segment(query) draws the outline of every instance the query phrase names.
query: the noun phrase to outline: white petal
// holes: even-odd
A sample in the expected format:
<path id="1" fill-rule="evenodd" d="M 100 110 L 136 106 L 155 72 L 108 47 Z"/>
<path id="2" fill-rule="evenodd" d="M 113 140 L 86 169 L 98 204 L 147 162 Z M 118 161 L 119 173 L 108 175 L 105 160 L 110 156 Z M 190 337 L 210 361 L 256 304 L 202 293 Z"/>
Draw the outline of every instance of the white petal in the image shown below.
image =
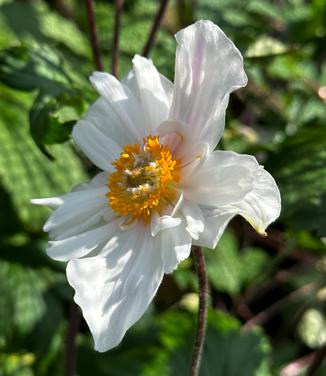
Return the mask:
<path id="1" fill-rule="evenodd" d="M 105 172 L 101 172 L 96 175 L 90 182 L 78 184 L 78 185 L 72 188 L 72 192 L 84 190 L 90 188 L 96 188 L 105 186 L 107 182 L 108 178 L 108 174 Z M 55 209 L 61 206 L 64 202 L 67 195 L 62 195 L 64 196 L 59 196 L 46 198 L 36 199 L 31 199 L 31 203 L 38 205 L 47 206 L 53 209 Z"/>
<path id="2" fill-rule="evenodd" d="M 169 80 L 159 74 L 152 61 L 138 55 L 136 55 L 133 60 L 133 69 L 127 76 L 123 82 L 127 85 L 138 99 L 142 105 L 145 117 L 152 132 L 155 132 L 158 126 L 162 121 L 167 119 L 170 107 L 172 97 L 173 85 Z"/>
<path id="3" fill-rule="evenodd" d="M 53 209 L 55 209 L 60 206 L 63 202 L 62 198 L 60 197 L 51 197 L 49 198 L 31 199 L 31 203 L 36 205 L 47 206 Z"/>
<path id="4" fill-rule="evenodd" d="M 188 164 L 192 161 L 205 158 L 208 153 L 210 152 L 208 143 L 196 140 L 193 139 L 193 134 L 190 133 L 191 129 L 185 124 L 172 120 L 167 120 L 160 124 L 157 130 L 162 142 L 168 146 L 173 155 L 175 159 L 177 159 L 181 162 L 181 166 Z"/>
<path id="5" fill-rule="evenodd" d="M 202 165 L 194 170 L 192 174 L 187 175 L 179 184 L 184 191 L 184 196 L 189 200 L 202 205 L 219 207 L 231 203 L 240 202 L 251 189 L 255 175 L 253 169 L 256 165 L 255 158 L 247 155 L 239 155 L 233 152 L 221 151 L 215 151 L 209 155 Z"/>
<path id="6" fill-rule="evenodd" d="M 186 229 L 192 237 L 193 239 L 197 239 L 199 238 L 199 234 L 204 231 L 204 217 L 202 212 L 199 206 L 191 201 L 185 200 L 181 208 L 182 213 L 186 219 L 187 225 Z"/>
<path id="7" fill-rule="evenodd" d="M 98 188 L 106 186 L 108 182 L 108 173 L 104 171 L 95 175 L 90 182 L 82 183 L 76 186 L 71 190 L 73 191 L 77 191 L 94 188 Z"/>
<path id="8" fill-rule="evenodd" d="M 204 231 L 199 236 L 199 240 L 194 243 L 201 246 L 206 246 L 210 248 L 215 248 L 217 243 L 224 231 L 229 221 L 236 215 L 242 215 L 253 226 L 256 231 L 262 235 L 266 235 L 265 231 L 268 225 L 277 219 L 280 213 L 281 207 L 281 202 L 280 193 L 274 180 L 270 174 L 260 166 L 254 158 L 251 168 L 252 168 L 252 173 L 255 177 L 251 189 L 241 201 L 222 205 L 216 208 L 202 208 L 205 219 Z"/>
<path id="9" fill-rule="evenodd" d="M 242 216 L 253 226 L 256 231 L 262 235 L 266 235 L 265 230 L 269 224 L 275 221 L 279 217 L 281 209 L 281 199 L 279 190 L 272 176 L 261 166 L 257 165 L 256 174 L 256 178 L 252 189 L 241 202 L 231 204 L 229 209 Z"/>
<path id="10" fill-rule="evenodd" d="M 167 229 L 178 226 L 182 223 L 182 219 L 181 218 L 177 218 L 170 216 L 165 215 L 163 216 L 156 215 L 154 214 L 151 219 L 151 233 L 154 237 L 160 232 L 165 229 Z"/>
<path id="11" fill-rule="evenodd" d="M 107 243 L 111 244 L 109 249 L 118 247 L 118 242 L 113 243 L 111 239 L 116 237 L 119 229 L 119 222 L 117 219 L 116 221 L 103 225 L 71 237 L 61 240 L 49 241 L 49 247 L 47 250 L 48 255 L 55 260 L 62 261 L 67 261 L 73 259 L 84 257 L 92 252 L 92 255 L 101 253 L 103 249 L 109 248 Z"/>
<path id="12" fill-rule="evenodd" d="M 49 232 L 49 238 L 52 240 L 61 240 L 68 237 L 74 236 L 93 227 L 98 224 L 104 221 L 106 222 L 111 221 L 114 215 L 108 204 L 106 195 L 107 191 L 107 186 L 108 175 L 105 171 L 98 174 L 89 182 L 81 184 L 73 188 L 71 192 L 62 196 L 49 198 L 32 200 L 32 203 L 49 206 L 55 210 L 44 225 L 44 231 Z"/>
<path id="13" fill-rule="evenodd" d="M 155 239 L 160 239 L 161 243 L 162 254 L 162 258 L 164 263 L 164 269 L 165 273 L 170 273 L 177 267 L 178 263 L 188 258 L 191 250 L 191 246 L 192 240 L 189 232 L 186 230 L 184 222 L 181 225 L 163 230 L 157 235 Z"/>
<path id="14" fill-rule="evenodd" d="M 160 249 L 147 230 L 137 228 L 136 232 L 130 233 L 133 238 L 132 247 L 123 250 L 117 249 L 106 257 L 97 257 L 70 261 L 67 267 L 67 277 L 70 284 L 75 290 L 75 301 L 82 309 L 85 319 L 94 337 L 96 351 L 104 352 L 118 345 L 126 332 L 144 313 L 154 296 L 163 277 L 163 266 Z"/>
<path id="15" fill-rule="evenodd" d="M 219 210 L 215 209 L 204 209 L 204 231 L 199 234 L 199 239 L 193 242 L 195 245 L 207 247 L 213 249 L 215 248 L 217 244 L 224 232 L 226 227 L 231 219 L 233 218 L 234 214 L 228 213 L 219 212 Z"/>
<path id="16" fill-rule="evenodd" d="M 50 231 L 59 225 L 65 225 L 76 217 L 87 215 L 88 216 L 90 212 L 95 211 L 95 212 L 102 208 L 103 206 L 107 206 L 107 199 L 105 195 L 108 189 L 104 186 L 99 188 L 89 189 L 69 193 L 61 197 L 62 203 L 53 213 L 46 222 L 44 226 L 44 231 L 46 232 Z"/>
<path id="17" fill-rule="evenodd" d="M 115 142 L 111 139 L 107 137 L 102 133 L 92 124 L 84 120 L 79 120 L 73 129 L 72 135 L 75 142 L 90 160 L 102 170 L 112 172 L 113 170 L 112 162 L 117 158 L 118 158 L 122 150 L 120 146 Z"/>
<path id="18" fill-rule="evenodd" d="M 231 41 L 226 36 L 220 28 L 209 21 L 200 21 L 176 33 L 176 39 L 178 44 L 176 58 L 174 89 L 173 99 L 169 118 L 188 124 L 194 141 L 200 140 L 209 143 L 212 150 L 217 143 L 223 131 L 224 125 L 224 116 L 230 92 L 247 84 L 247 78 L 243 69 L 243 62 L 241 54 Z"/>
<path id="19" fill-rule="evenodd" d="M 85 116 L 85 120 L 93 124 L 102 134 L 111 139 L 115 141 L 118 145 L 122 147 L 127 144 L 133 144 L 139 142 L 139 136 L 136 128 L 134 123 L 132 123 L 132 127 L 129 127 L 129 123 L 124 121 L 123 119 L 115 109 L 113 101 L 109 101 L 102 97 L 98 98 L 93 105 L 92 104 Z"/>
<path id="20" fill-rule="evenodd" d="M 128 131 L 132 132 L 133 135 L 140 143 L 144 137 L 151 133 L 144 118 L 143 110 L 139 102 L 127 87 L 121 83 L 113 76 L 107 73 L 99 72 L 94 72 L 90 79 L 93 85 L 104 99 L 108 102 L 117 115 L 122 121 Z"/>

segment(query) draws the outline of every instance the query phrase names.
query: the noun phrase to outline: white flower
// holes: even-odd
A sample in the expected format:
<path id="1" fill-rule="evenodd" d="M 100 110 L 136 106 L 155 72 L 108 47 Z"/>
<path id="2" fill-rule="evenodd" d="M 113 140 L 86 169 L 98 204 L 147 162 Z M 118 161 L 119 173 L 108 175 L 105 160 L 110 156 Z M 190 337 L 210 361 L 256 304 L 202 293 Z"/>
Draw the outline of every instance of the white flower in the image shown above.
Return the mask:
<path id="1" fill-rule="evenodd" d="M 139 56 L 134 57 L 132 70 L 121 83 L 111 74 L 96 72 L 91 76 L 91 81 L 101 97 L 92 105 L 84 119 L 79 121 L 73 129 L 74 141 L 93 163 L 102 170 L 92 181 L 63 196 L 34 200 L 35 204 L 47 205 L 55 209 L 43 228 L 50 236 L 48 255 L 56 260 L 67 261 L 67 279 L 75 291 L 75 301 L 80 307 L 94 337 L 96 350 L 105 351 L 119 344 L 128 328 L 141 317 L 153 298 L 165 273 L 171 273 L 181 261 L 189 256 L 192 244 L 214 248 L 231 218 L 238 214 L 246 218 L 259 233 L 264 234 L 265 228 L 280 215 L 280 194 L 272 176 L 259 165 L 254 157 L 226 151 L 214 151 L 223 131 L 229 95 L 232 91 L 246 85 L 247 81 L 240 52 L 218 27 L 209 21 L 200 21 L 176 33 L 177 46 L 174 85 L 159 73 L 151 61 Z"/>

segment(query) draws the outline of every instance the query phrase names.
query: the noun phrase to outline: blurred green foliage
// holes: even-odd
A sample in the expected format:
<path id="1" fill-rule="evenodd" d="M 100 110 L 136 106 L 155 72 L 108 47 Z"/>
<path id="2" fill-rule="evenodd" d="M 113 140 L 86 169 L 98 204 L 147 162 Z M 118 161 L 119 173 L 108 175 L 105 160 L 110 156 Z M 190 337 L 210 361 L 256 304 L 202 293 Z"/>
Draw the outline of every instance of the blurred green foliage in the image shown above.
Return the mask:
<path id="1" fill-rule="evenodd" d="M 326 246 L 321 239 L 326 237 L 326 24 L 326 0 L 220 0 L 171 0 L 151 57 L 161 72 L 173 80 L 175 44 L 173 33 L 197 19 L 206 18 L 218 24 L 232 39 L 244 55 L 250 84 L 231 96 L 222 148 L 253 154 L 275 177 L 282 193 L 283 205 L 281 218 L 269 230 L 269 237 L 261 238 L 241 219 L 235 219 L 215 250 L 205 250 L 211 289 L 209 324 L 201 374 L 205 376 L 262 376 L 277 375 L 290 364 L 326 345 Z M 87 79 L 93 69 L 84 8 L 79 0 L 0 0 L 0 343 L 0 376 L 63 375 L 64 349 L 72 292 L 66 282 L 63 264 L 53 262 L 45 255 L 46 239 L 40 228 L 50 211 L 29 204 L 30 198 L 56 195 L 68 191 L 95 173 L 87 162 L 71 146 L 70 135 L 74 122 L 81 117 L 96 96 Z M 187 259 L 174 274 L 165 279 L 150 310 L 128 333 L 120 347 L 105 354 L 95 353 L 87 326 L 83 322 L 78 337 L 77 373 L 81 376 L 146 376 L 187 375 L 195 322 L 197 284 L 192 261 Z M 132 56 L 142 51 L 158 5 L 155 0 L 126 0 L 122 18 L 120 72 L 121 78 L 130 69 Z M 97 0 L 96 13 L 105 67 L 109 68 L 114 18 L 113 1 Z M 308 363 L 303 363 L 296 373 L 302 375 Z M 317 374 L 326 374 L 325 363 Z"/>

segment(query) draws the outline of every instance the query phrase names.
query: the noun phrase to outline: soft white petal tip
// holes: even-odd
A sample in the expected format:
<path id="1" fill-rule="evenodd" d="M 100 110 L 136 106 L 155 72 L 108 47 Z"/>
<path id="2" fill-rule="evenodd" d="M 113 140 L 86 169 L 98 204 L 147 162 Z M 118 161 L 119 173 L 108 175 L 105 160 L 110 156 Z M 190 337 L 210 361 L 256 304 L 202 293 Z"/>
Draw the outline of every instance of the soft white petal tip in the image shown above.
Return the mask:
<path id="1" fill-rule="evenodd" d="M 35 205 L 47 206 L 51 208 L 55 208 L 61 205 L 62 205 L 63 201 L 61 198 L 57 197 L 53 197 L 49 198 L 45 198 L 35 199 L 31 199 L 30 202 Z"/>

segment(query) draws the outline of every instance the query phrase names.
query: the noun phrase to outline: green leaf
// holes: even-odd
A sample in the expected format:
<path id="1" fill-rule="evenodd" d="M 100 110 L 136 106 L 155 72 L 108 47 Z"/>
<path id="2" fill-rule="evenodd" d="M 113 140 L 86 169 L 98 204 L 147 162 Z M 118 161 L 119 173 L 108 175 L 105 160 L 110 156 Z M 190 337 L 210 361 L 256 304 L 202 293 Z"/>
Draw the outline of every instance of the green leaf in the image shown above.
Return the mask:
<path id="1" fill-rule="evenodd" d="M 162 314 L 143 319 L 129 330 L 120 347 L 107 353 L 99 355 L 93 352 L 90 346 L 87 350 L 86 343 L 79 350 L 78 365 L 77 369 L 79 375 L 84 376 L 91 374 L 117 376 L 172 376 L 177 375 L 184 376 L 189 375 L 190 359 L 195 330 L 195 315 L 175 310 L 170 310 Z M 208 329 L 204 349 L 200 376 L 211 376 L 213 371 L 215 376 L 238 376 L 240 368 L 242 376 L 263 375 L 260 370 L 264 367 L 265 375 L 270 375 L 268 358 L 270 347 L 260 330 L 244 334 L 240 333 L 240 323 L 229 315 L 219 311 L 210 311 L 208 317 Z M 110 369 L 108 374 L 107 364 L 110 364 Z"/>
<path id="2" fill-rule="evenodd" d="M 64 91 L 71 86 L 71 82 L 63 67 L 63 61 L 52 49 L 45 45 L 39 45 L 35 43 L 28 47 L 24 45 L 14 47 L 0 51 L 0 81 L 13 88 L 18 90 L 29 91 L 37 89 L 48 93 L 52 93 L 56 94 Z"/>
<path id="3" fill-rule="evenodd" d="M 235 238 L 231 232 L 227 231 L 222 237 L 217 247 L 214 251 L 207 250 L 205 254 L 207 258 L 207 265 L 209 278 L 214 287 L 221 291 L 227 292 L 231 294 L 238 294 L 241 289 L 241 273 L 242 265 L 238 256 L 238 246 Z"/>
<path id="4" fill-rule="evenodd" d="M 81 93 L 77 92 L 68 91 L 55 96 L 47 94 L 43 92 L 37 97 L 30 111 L 30 128 L 32 136 L 37 145 L 41 146 L 64 142 L 69 140 L 72 128 L 75 123 L 83 114 L 85 106 Z"/>
<path id="5" fill-rule="evenodd" d="M 224 313 L 211 311 L 208 318 L 208 327 L 205 345 L 203 355 L 200 376 L 211 376 L 213 369 L 216 376 L 238 376 L 241 366 L 241 375 L 246 376 L 250 376 L 258 373 L 264 362 L 268 370 L 268 361 L 266 356 L 269 352 L 270 348 L 266 340 L 259 331 L 244 334 L 240 333 L 238 321 Z M 166 320 L 165 324 L 162 328 L 162 335 L 165 339 L 169 336 L 176 339 L 170 347 L 170 354 L 168 358 L 169 371 L 166 375 L 187 375 L 189 372 L 190 359 L 193 341 L 194 322 L 191 316 L 179 313 L 171 312 L 166 314 Z M 183 322 L 183 325 L 178 324 Z"/>
<path id="6" fill-rule="evenodd" d="M 0 151 L 0 177 L 3 187 L 11 196 L 13 205 L 21 221 L 31 230 L 39 231 L 49 211 L 45 208 L 35 206 L 30 203 L 31 198 L 54 196 L 70 191 L 73 186 L 85 181 L 86 177 L 81 164 L 69 145 L 52 146 L 50 151 L 56 158 L 55 162 L 48 161 L 35 145 L 29 134 L 25 115 L 30 102 L 29 96 L 8 90 L 3 87 L 1 93 L 3 105 L 0 114 L 0 142 L 3 146 Z"/>
<path id="7" fill-rule="evenodd" d="M 62 44 L 73 53 L 77 55 L 85 57 L 90 56 L 90 47 L 85 34 L 83 34 L 76 24 L 65 18 L 58 13 L 50 9 L 47 4 L 41 1 L 29 2 L 22 2 L 18 0 L 4 3 L 0 8 L 1 18 L 5 24 L 7 33 L 14 34 L 21 42 L 30 43 L 32 39 L 42 43 L 44 42 L 54 44 L 58 47 Z M 12 36 L 12 42 L 15 38 Z"/>
<path id="8" fill-rule="evenodd" d="M 242 269 L 242 280 L 244 284 L 249 284 L 253 281 L 260 275 L 261 275 L 265 267 L 268 265 L 269 257 L 266 252 L 259 248 L 246 248 L 241 256 L 241 261 L 243 266 Z"/>
<path id="9" fill-rule="evenodd" d="M 47 286 L 46 280 L 44 278 L 44 273 L 37 272 L 27 267 L 11 264 L 4 261 L 0 261 L 0 265 L 1 311 L 1 319 L 0 334 L 6 337 L 15 334 L 25 334 L 32 330 L 37 321 L 41 318 L 45 311 L 45 304 L 42 295 Z"/>
<path id="10" fill-rule="evenodd" d="M 215 250 L 206 250 L 205 255 L 207 262 L 207 266 L 209 279 L 213 286 L 219 291 L 226 292 L 232 295 L 236 295 L 240 293 L 242 289 L 251 283 L 262 273 L 263 269 L 267 264 L 269 258 L 264 251 L 258 248 L 250 248 L 244 249 L 240 252 L 235 236 L 233 235 L 231 231 L 226 231 L 220 240 Z"/>
<path id="11" fill-rule="evenodd" d="M 320 236 L 326 236 L 326 218 L 325 214 L 326 208 L 326 128 L 324 124 L 313 123 L 299 130 L 294 136 L 286 138 L 279 148 L 279 151 L 270 159 L 269 163 L 270 169 L 274 175 L 281 191 L 283 205 L 282 212 L 282 218 L 292 230 L 317 230 Z"/>

